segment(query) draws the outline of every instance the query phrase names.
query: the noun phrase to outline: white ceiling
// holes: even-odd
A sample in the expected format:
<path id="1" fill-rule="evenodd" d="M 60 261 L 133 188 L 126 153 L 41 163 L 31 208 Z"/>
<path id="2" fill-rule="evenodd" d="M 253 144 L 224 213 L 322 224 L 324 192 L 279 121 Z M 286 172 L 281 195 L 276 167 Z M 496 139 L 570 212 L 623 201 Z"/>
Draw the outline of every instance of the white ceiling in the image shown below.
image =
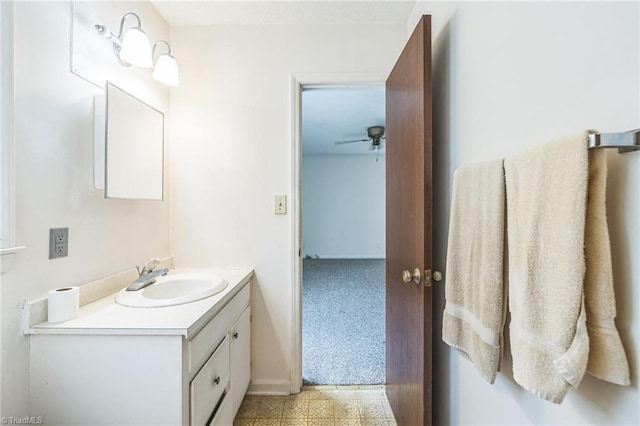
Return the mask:
<path id="1" fill-rule="evenodd" d="M 284 1 L 278 0 L 237 0 L 233 1 L 207 0 L 194 1 L 184 0 L 151 0 L 155 7 L 172 26 L 195 26 L 241 24 L 322 24 L 351 23 L 406 23 L 417 0 L 341 0 L 337 1 L 313 0 Z"/>
<path id="2" fill-rule="evenodd" d="M 367 139 L 367 128 L 378 125 L 385 126 L 385 90 L 383 85 L 379 86 L 367 86 L 344 88 L 316 88 L 304 90 L 302 94 L 302 135 L 303 155 L 347 155 L 377 153 L 370 150 L 371 143 L 367 141 L 341 145 L 335 145 L 336 141 Z M 384 153 L 384 143 L 383 139 L 380 154 Z"/>

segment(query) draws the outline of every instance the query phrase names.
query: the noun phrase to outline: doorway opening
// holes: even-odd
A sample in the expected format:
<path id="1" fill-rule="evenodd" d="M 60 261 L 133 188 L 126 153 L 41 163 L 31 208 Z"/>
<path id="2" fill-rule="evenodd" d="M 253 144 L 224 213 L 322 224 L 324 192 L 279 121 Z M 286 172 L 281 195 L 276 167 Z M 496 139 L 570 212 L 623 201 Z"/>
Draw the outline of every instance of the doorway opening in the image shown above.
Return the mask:
<path id="1" fill-rule="evenodd" d="M 385 138 L 385 90 L 383 85 L 353 86 L 303 86 L 301 94 L 300 135 L 301 142 L 300 185 L 302 281 L 301 289 L 302 307 L 302 377 L 304 385 L 376 385 L 385 383 Z"/>

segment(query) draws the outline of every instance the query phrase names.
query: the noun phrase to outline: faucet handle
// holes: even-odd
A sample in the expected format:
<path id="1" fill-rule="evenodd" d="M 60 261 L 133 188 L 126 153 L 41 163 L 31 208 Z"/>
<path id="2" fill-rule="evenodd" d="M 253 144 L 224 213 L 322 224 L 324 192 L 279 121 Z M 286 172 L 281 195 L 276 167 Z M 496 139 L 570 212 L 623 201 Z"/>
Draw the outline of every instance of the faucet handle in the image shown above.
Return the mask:
<path id="1" fill-rule="evenodd" d="M 150 258 L 149 260 L 144 267 L 145 268 L 149 271 L 153 271 L 158 265 L 160 261 L 160 259 L 158 258 Z"/>
<path id="2" fill-rule="evenodd" d="M 161 259 L 157 258 L 150 258 L 148 262 L 144 265 L 142 269 L 141 270 L 139 266 L 136 266 L 139 276 L 141 276 L 145 274 L 153 271 L 158 265 Z"/>

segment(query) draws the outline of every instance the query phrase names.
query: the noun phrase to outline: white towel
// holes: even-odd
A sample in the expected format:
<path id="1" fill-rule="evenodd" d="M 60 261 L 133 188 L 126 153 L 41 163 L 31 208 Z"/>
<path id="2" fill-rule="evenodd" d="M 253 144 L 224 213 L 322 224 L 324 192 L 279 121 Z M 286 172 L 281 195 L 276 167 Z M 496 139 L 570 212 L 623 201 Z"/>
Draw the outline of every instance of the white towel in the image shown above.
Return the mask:
<path id="1" fill-rule="evenodd" d="M 503 162 L 500 160 L 461 168 L 454 173 L 452 203 L 448 242 L 445 295 L 446 304 L 443 316 L 442 340 L 454 348 L 472 362 L 482 377 L 489 383 L 493 383 L 499 366 L 504 315 L 503 257 L 504 251 L 504 199 L 505 195 Z"/>
<path id="2" fill-rule="evenodd" d="M 585 238 L 586 273 L 584 284 L 587 326 L 590 344 L 587 372 L 597 378 L 620 385 L 628 386 L 630 382 L 628 361 L 620 337 L 615 325 L 616 307 L 613 283 L 610 243 L 606 217 L 606 180 L 607 172 L 606 153 L 601 150 L 592 150 L 589 155 L 589 182 Z"/>
<path id="3" fill-rule="evenodd" d="M 567 140 L 548 144 L 526 153 L 505 159 L 505 170 L 507 194 L 507 222 L 509 269 L 509 308 L 511 315 L 510 333 L 514 378 L 521 386 L 540 397 L 555 403 L 561 403 L 570 386 L 577 387 L 584 376 L 588 359 L 589 347 L 583 299 L 583 283 L 585 271 L 584 243 L 588 172 L 588 156 L 586 143 L 582 135 Z"/>

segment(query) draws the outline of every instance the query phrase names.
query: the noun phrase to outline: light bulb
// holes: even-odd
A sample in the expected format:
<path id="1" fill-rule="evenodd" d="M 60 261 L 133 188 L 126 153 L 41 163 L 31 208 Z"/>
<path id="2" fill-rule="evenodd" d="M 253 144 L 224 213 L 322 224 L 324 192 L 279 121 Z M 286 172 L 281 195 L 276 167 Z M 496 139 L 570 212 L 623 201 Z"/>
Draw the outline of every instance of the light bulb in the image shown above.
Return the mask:
<path id="1" fill-rule="evenodd" d="M 153 68 L 151 47 L 147 36 L 144 31 L 139 28 L 131 28 L 124 35 L 121 48 L 119 55 L 121 60 L 129 64 L 145 68 Z"/>
<path id="2" fill-rule="evenodd" d="M 158 59 L 156 63 L 152 77 L 158 81 L 171 86 L 179 86 L 179 74 L 178 65 L 176 59 L 172 55 L 168 54 L 162 54 Z"/>

